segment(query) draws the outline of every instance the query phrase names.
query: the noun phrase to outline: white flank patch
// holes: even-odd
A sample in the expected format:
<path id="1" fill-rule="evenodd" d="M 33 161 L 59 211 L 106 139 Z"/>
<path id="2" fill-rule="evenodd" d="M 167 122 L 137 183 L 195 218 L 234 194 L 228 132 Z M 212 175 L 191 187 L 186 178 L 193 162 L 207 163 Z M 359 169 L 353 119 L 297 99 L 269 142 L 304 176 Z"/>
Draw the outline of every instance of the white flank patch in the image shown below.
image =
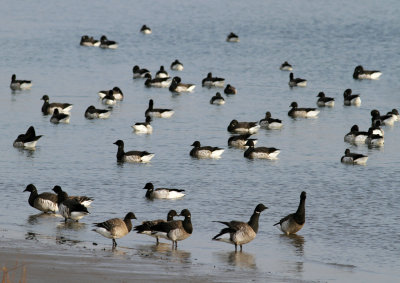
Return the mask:
<path id="1" fill-rule="evenodd" d="M 34 149 L 38 140 L 30 142 L 23 143 L 25 144 L 23 146 L 28 149 Z"/>
<path id="2" fill-rule="evenodd" d="M 105 97 L 106 95 L 106 93 L 102 92 L 98 92 L 98 94 L 101 99 Z"/>
<path id="3" fill-rule="evenodd" d="M 317 117 L 320 112 L 319 110 L 315 110 L 313 111 L 309 111 L 306 113 L 306 117 L 309 118 L 313 118 Z"/>
<path id="4" fill-rule="evenodd" d="M 73 220 L 79 220 L 88 214 L 87 212 L 83 212 L 73 211 L 75 212 L 71 212 L 70 218 Z"/>
<path id="5" fill-rule="evenodd" d="M 154 154 L 148 154 L 150 155 L 146 155 L 142 157 L 141 158 L 141 162 L 145 163 L 150 162 L 150 160 L 156 155 Z"/>
<path id="6" fill-rule="evenodd" d="M 358 159 L 354 160 L 354 164 L 361 165 L 365 165 L 368 159 L 368 158 L 366 155 L 365 157 L 357 158 Z"/>
<path id="7" fill-rule="evenodd" d="M 113 237 L 110 232 L 111 231 L 106 230 L 105 228 L 99 227 L 97 228 L 95 228 L 94 231 L 98 233 L 107 238 L 108 238 L 112 239 Z"/>
<path id="8" fill-rule="evenodd" d="M 216 158 L 214 159 L 219 158 L 220 158 L 220 157 L 224 151 L 224 149 L 219 149 L 221 150 L 216 150 L 212 151 L 210 157 L 212 158 Z"/>

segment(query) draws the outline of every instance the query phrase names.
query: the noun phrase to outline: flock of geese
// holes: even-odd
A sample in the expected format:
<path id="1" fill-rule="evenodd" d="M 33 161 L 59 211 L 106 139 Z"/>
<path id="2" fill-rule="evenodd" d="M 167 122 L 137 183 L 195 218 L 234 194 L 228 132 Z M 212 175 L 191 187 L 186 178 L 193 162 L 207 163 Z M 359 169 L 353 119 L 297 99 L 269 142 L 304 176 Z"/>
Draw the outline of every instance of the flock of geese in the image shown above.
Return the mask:
<path id="1" fill-rule="evenodd" d="M 160 238 L 170 240 L 173 248 L 177 249 L 177 242 L 188 238 L 193 232 L 190 210 L 184 208 L 179 214 L 174 210 L 169 211 L 166 219 L 147 220 L 133 227 L 132 222 L 136 217 L 133 212 L 128 212 L 123 219 L 115 218 L 99 223 L 94 223 L 94 231 L 112 240 L 112 248 L 117 246 L 116 240 L 127 235 L 132 229 L 138 233 L 155 237 L 157 245 Z M 24 191 L 31 192 L 28 201 L 30 206 L 45 213 L 59 213 L 65 220 L 78 221 L 89 213 L 88 209 L 93 199 L 86 196 L 70 196 L 57 185 L 53 189 L 54 193 L 46 192 L 39 194 L 34 184 L 29 184 Z M 229 138 L 228 145 L 244 149 L 244 158 L 276 159 L 281 150 L 273 147 L 254 147 L 258 140 L 250 137 L 262 127 L 273 130 L 281 129 L 283 125 L 281 119 L 273 118 L 270 112 L 266 112 L 265 117 L 258 122 L 240 122 L 233 119 L 226 129 L 234 135 Z M 248 222 L 238 221 L 217 221 L 225 226 L 212 240 L 226 242 L 235 245 L 235 251 L 253 240 L 258 232 L 260 213 L 268 208 L 260 202 L 255 208 Z M 394 109 L 385 115 L 380 115 L 378 110 L 371 110 L 371 128 L 366 132 L 359 131 L 358 126 L 354 125 L 344 139 L 350 143 L 366 143 L 372 146 L 382 146 L 384 133 L 380 126 L 391 125 L 400 118 L 398 111 Z M 171 78 L 163 65 L 153 78 L 149 70 L 135 65 L 132 70 L 134 79 L 144 79 L 144 87 L 168 88 L 172 93 L 192 92 L 197 85 L 183 82 L 177 75 Z M 305 209 L 306 191 L 300 194 L 300 201 L 296 211 L 284 217 L 273 226 L 279 225 L 280 230 L 287 235 L 296 233 L 305 225 Z M 44 115 L 51 115 L 50 123 L 68 123 L 73 104 L 51 102 L 48 95 L 43 95 L 42 99 L 44 102 L 41 110 Z M 154 108 L 154 101 L 150 98 L 148 108 L 144 111 L 145 121 L 136 123 L 132 127 L 136 132 L 151 134 L 153 130 L 151 124 L 152 118 L 170 118 L 174 113 L 173 109 Z M 123 140 L 118 140 L 114 143 L 118 148 L 116 157 L 119 162 L 149 162 L 155 155 L 146 151 L 125 151 Z M 185 195 L 184 190 L 164 188 L 154 188 L 153 183 L 147 183 L 144 188 L 146 192 L 145 197 L 151 199 L 170 199 L 181 198 Z M 189 155 L 195 158 L 220 158 L 224 150 L 223 148 L 201 145 L 199 141 L 194 141 Z M 17 148 L 34 149 L 41 136 L 36 134 L 32 125 L 25 133 L 19 135 L 13 144 Z M 213 76 L 211 72 L 202 80 L 202 87 L 223 88 L 226 95 L 237 95 L 237 89 L 229 84 L 225 88 L 225 79 Z M 112 106 L 125 98 L 119 86 L 112 89 L 99 91 L 98 95 L 105 106 Z M 88 35 L 81 36 L 80 45 L 114 49 L 118 48 L 118 43 L 110 40 L 104 35 L 98 41 Z M 297 102 L 292 102 L 288 113 L 289 117 L 316 118 L 320 111 L 315 108 L 299 108 Z M 293 68 L 287 61 L 280 66 L 281 71 L 290 71 L 288 83 L 290 87 L 306 87 L 307 80 L 294 77 Z M 84 116 L 88 119 L 104 119 L 110 117 L 111 109 L 98 109 L 91 105 L 86 110 Z M 341 159 L 342 163 L 365 164 L 368 157 L 346 149 L 345 154 Z M 362 66 L 356 66 L 353 76 L 354 79 L 378 79 L 382 73 L 378 71 L 364 70 Z M 10 86 L 11 90 L 23 90 L 31 88 L 33 82 L 26 80 L 17 80 L 13 73 Z M 344 105 L 360 105 L 361 99 L 359 95 L 352 93 L 351 89 L 345 89 L 344 94 Z M 333 107 L 335 103 L 334 98 L 327 97 L 320 91 L 316 104 L 320 107 Z M 226 102 L 219 91 L 210 99 L 210 104 L 222 105 Z M 184 71 L 184 66 L 178 59 L 169 65 L 172 71 Z M 231 32 L 226 38 L 226 42 L 239 42 L 239 37 Z M 144 34 L 151 34 L 151 29 L 145 25 L 139 30 Z M 184 220 L 177 220 L 173 217 L 184 217 Z"/>

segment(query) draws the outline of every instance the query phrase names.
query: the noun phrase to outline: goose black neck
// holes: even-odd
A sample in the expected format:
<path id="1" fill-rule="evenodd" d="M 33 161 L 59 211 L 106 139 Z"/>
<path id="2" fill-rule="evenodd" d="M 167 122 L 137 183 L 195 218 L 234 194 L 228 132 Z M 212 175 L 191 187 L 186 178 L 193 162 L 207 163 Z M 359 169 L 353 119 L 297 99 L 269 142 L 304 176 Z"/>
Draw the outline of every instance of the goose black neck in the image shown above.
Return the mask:
<path id="1" fill-rule="evenodd" d="M 186 216 L 182 223 L 183 225 L 184 230 L 189 234 L 192 234 L 193 230 L 193 227 L 191 221 L 191 217 Z"/>
<path id="2" fill-rule="evenodd" d="M 297 223 L 301 225 L 305 223 L 305 199 L 301 199 L 299 205 L 299 206 L 295 214 L 294 213 L 294 218 L 296 222 Z"/>
<path id="3" fill-rule="evenodd" d="M 28 202 L 32 207 L 34 206 L 34 202 L 35 200 L 38 196 L 37 190 L 35 189 L 36 190 L 32 190 L 29 197 Z"/>
<path id="4" fill-rule="evenodd" d="M 59 204 L 68 199 L 68 194 L 66 192 L 62 191 L 63 192 L 59 192 L 58 195 L 58 199 L 57 203 Z"/>
<path id="5" fill-rule="evenodd" d="M 259 224 L 259 220 L 260 212 L 257 212 L 255 211 L 252 216 L 251 216 L 249 221 L 248 224 L 253 230 L 256 234 L 258 232 Z"/>
<path id="6" fill-rule="evenodd" d="M 132 230 L 132 223 L 131 218 L 129 218 L 125 217 L 124 220 L 124 221 L 129 232 Z"/>
<path id="7" fill-rule="evenodd" d="M 122 145 L 118 145 L 117 158 L 117 160 L 121 161 L 122 160 L 125 153 L 124 151 L 124 147 Z"/>

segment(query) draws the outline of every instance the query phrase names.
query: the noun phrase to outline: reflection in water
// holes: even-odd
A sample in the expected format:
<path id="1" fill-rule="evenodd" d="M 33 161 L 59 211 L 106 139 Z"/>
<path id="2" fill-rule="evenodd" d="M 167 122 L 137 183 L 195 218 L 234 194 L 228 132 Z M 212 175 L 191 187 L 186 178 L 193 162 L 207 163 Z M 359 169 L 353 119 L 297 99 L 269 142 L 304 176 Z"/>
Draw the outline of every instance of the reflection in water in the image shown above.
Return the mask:
<path id="1" fill-rule="evenodd" d="M 32 232 L 27 232 L 25 235 L 25 239 L 28 240 L 35 240 L 37 241 L 36 233 Z"/>
<path id="2" fill-rule="evenodd" d="M 238 252 L 232 251 L 227 253 L 223 252 L 219 252 L 215 254 L 219 259 L 220 261 L 225 262 L 232 266 L 237 267 L 251 269 L 257 269 L 256 263 L 254 255 L 246 252 Z"/>
<path id="3" fill-rule="evenodd" d="M 285 235 L 287 234 L 281 234 L 280 236 L 280 240 L 281 244 L 292 248 L 294 247 L 294 251 L 296 255 L 302 258 L 304 255 L 304 246 L 305 240 L 303 236 L 295 234 Z M 304 269 L 303 262 L 304 264 L 303 259 L 299 261 L 294 262 L 292 261 L 288 262 L 288 266 L 287 270 L 292 270 L 297 273 L 302 273 Z M 294 266 L 290 266 L 293 265 L 294 263 Z"/>
<path id="4" fill-rule="evenodd" d="M 57 230 L 73 230 L 78 231 L 84 229 L 86 226 L 86 224 L 84 223 L 72 221 L 69 221 L 65 222 L 63 221 L 57 224 Z"/>
<path id="5" fill-rule="evenodd" d="M 180 249 L 171 249 L 172 245 L 168 243 L 160 243 L 157 245 L 144 245 L 138 247 L 138 251 L 140 256 L 151 259 L 165 259 L 165 256 L 169 260 L 180 263 L 191 263 L 191 253 Z"/>
<path id="6" fill-rule="evenodd" d="M 30 215 L 27 220 L 28 224 L 33 225 L 34 225 L 38 224 L 40 219 L 47 219 L 57 217 L 55 214 L 51 213 L 42 213 L 44 212 L 33 215 Z"/>

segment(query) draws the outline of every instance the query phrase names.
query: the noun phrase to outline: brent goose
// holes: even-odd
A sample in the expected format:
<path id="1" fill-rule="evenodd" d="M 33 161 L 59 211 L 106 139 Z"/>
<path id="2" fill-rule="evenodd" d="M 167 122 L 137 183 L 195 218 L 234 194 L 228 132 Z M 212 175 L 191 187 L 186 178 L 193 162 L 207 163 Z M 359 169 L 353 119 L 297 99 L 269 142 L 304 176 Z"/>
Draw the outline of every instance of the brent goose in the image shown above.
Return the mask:
<path id="1" fill-rule="evenodd" d="M 158 70 L 156 73 L 155 79 L 156 78 L 169 78 L 169 74 L 168 73 L 164 68 L 164 66 L 160 66 L 159 72 Z"/>
<path id="2" fill-rule="evenodd" d="M 292 71 L 293 69 L 292 65 L 290 64 L 286 61 L 285 62 L 281 64 L 280 69 L 280 70 L 287 71 Z"/>
<path id="3" fill-rule="evenodd" d="M 379 120 L 380 121 L 382 125 L 393 126 L 396 119 L 396 117 L 391 114 L 381 115 L 383 116 L 381 116 L 379 111 L 375 109 L 371 111 L 371 115 L 372 117 L 371 119 L 374 124 L 375 124 L 375 122 Z"/>
<path id="4" fill-rule="evenodd" d="M 146 189 L 147 191 L 145 195 L 147 199 L 175 199 L 183 197 L 186 194 L 182 193 L 186 190 L 181 189 L 161 188 L 154 189 L 154 187 L 152 183 L 146 183 L 145 187 L 142 189 Z"/>
<path id="5" fill-rule="evenodd" d="M 280 150 L 276 148 L 272 147 L 269 148 L 265 147 L 254 147 L 254 143 L 251 139 L 246 142 L 246 146 L 248 146 L 247 150 L 244 153 L 244 157 L 251 159 L 276 159 L 280 152 Z"/>
<path id="6" fill-rule="evenodd" d="M 299 78 L 294 78 L 294 76 L 292 72 L 291 72 L 289 77 L 290 77 L 289 83 L 288 83 L 290 87 L 298 86 L 303 87 L 305 87 L 307 84 L 307 80 Z"/>
<path id="7" fill-rule="evenodd" d="M 252 134 L 257 133 L 260 127 L 261 126 L 256 123 L 258 122 L 239 122 L 235 119 L 231 121 L 227 128 L 228 131 L 234 133 L 248 133 Z"/>
<path id="8" fill-rule="evenodd" d="M 237 91 L 235 87 L 229 84 L 228 83 L 224 90 L 224 93 L 227 95 L 232 95 L 237 94 Z"/>
<path id="9" fill-rule="evenodd" d="M 140 234 L 144 234 L 156 238 L 156 245 L 160 244 L 159 243 L 159 239 L 161 235 L 156 233 L 152 235 L 151 229 L 152 231 L 152 227 L 162 222 L 165 222 L 172 221 L 175 216 L 179 216 L 175 210 L 170 210 L 167 215 L 167 220 L 161 219 L 147 221 L 143 221 L 141 225 L 138 225 L 134 227 L 135 232 L 136 231 Z"/>
<path id="10" fill-rule="evenodd" d="M 355 67 L 353 75 L 354 80 L 355 79 L 368 79 L 375 80 L 379 78 L 382 74 L 380 71 L 376 70 L 364 70 L 364 68 L 360 65 L 356 67 Z"/>
<path id="11" fill-rule="evenodd" d="M 112 246 L 114 249 L 117 245 L 116 240 L 125 236 L 132 230 L 132 224 L 131 219 L 137 219 L 133 212 L 129 212 L 123 219 L 117 218 L 113 218 L 103 222 L 99 223 L 93 223 L 97 228 L 91 230 L 98 233 L 107 238 L 112 239 Z"/>
<path id="12" fill-rule="evenodd" d="M 179 93 L 184 92 L 192 92 L 196 86 L 193 84 L 187 84 L 181 83 L 181 78 L 176 76 L 176 77 L 173 78 L 169 88 L 170 91 L 173 92 Z"/>
<path id="13" fill-rule="evenodd" d="M 55 213 L 58 211 L 57 198 L 58 200 L 57 195 L 56 195 L 52 193 L 46 192 L 39 194 L 38 193 L 36 188 L 33 184 L 29 184 L 24 191 L 25 193 L 26 191 L 30 192 L 30 197 L 29 195 L 28 203 L 34 208 L 46 213 L 48 212 Z"/>
<path id="14" fill-rule="evenodd" d="M 228 145 L 231 146 L 239 148 L 247 148 L 248 146 L 246 145 L 247 141 L 252 140 L 255 145 L 257 143 L 257 139 L 250 139 L 251 134 L 243 134 L 241 135 L 237 135 L 233 136 L 228 139 Z"/>
<path id="15" fill-rule="evenodd" d="M 212 240 L 215 240 L 229 243 L 234 244 L 235 248 L 235 252 L 237 252 L 237 246 L 240 245 L 240 251 L 242 251 L 242 245 L 246 244 L 254 240 L 258 231 L 259 225 L 259 217 L 261 212 L 269 208 L 260 203 L 256 207 L 253 213 L 248 222 L 234 221 L 227 222 L 217 221 L 213 222 L 218 222 L 223 224 L 228 227 L 223 229 L 217 235 L 212 238 Z M 219 238 L 223 235 L 229 233 L 229 238 Z"/>
<path id="16" fill-rule="evenodd" d="M 190 156 L 198 158 L 213 158 L 215 159 L 220 158 L 220 157 L 224 151 L 224 149 L 223 148 L 207 146 L 201 146 L 200 142 L 199 141 L 195 141 L 191 146 L 195 147 L 190 151 Z"/>
<path id="17" fill-rule="evenodd" d="M 144 85 L 147 87 L 156 87 L 160 88 L 169 87 L 170 83 L 171 85 L 171 81 L 170 77 L 156 78 L 153 79 L 150 73 L 146 73 L 144 77 L 146 78 Z"/>
<path id="18" fill-rule="evenodd" d="M 174 113 L 175 112 L 171 109 L 163 109 L 153 108 L 154 102 L 151 98 L 149 101 L 149 105 L 146 111 L 145 110 L 145 114 L 146 118 L 148 116 L 162 118 L 167 118 L 171 117 Z"/>
<path id="19" fill-rule="evenodd" d="M 211 98 L 210 103 L 211 104 L 221 105 L 225 104 L 225 100 L 224 99 L 218 91 L 216 94 L 216 95 Z"/>
<path id="20" fill-rule="evenodd" d="M 260 120 L 259 123 L 260 126 L 269 129 L 281 129 L 283 126 L 283 124 L 281 120 L 280 119 L 276 119 L 271 117 L 271 113 L 269 111 L 265 113 L 265 118 Z"/>
<path id="21" fill-rule="evenodd" d="M 36 136 L 35 130 L 33 126 L 30 126 L 26 132 L 27 133 L 18 135 L 17 139 L 13 142 L 13 146 L 16 147 L 31 149 L 34 149 L 38 140 L 42 137 L 42 135 Z"/>
<path id="22" fill-rule="evenodd" d="M 80 45 L 83 46 L 96 46 L 96 47 L 100 46 L 100 41 L 98 40 L 96 40 L 92 37 L 87 36 L 89 35 L 83 35 L 81 38 Z"/>
<path id="23" fill-rule="evenodd" d="M 359 131 L 359 129 L 358 125 L 353 125 L 351 128 L 350 132 L 345 135 L 344 137 L 344 141 L 351 143 L 357 143 L 355 144 L 365 143 L 366 139 L 368 136 L 368 132 L 363 131 Z"/>
<path id="24" fill-rule="evenodd" d="M 343 94 L 344 100 L 344 105 L 348 106 L 352 105 L 359 106 L 361 103 L 361 99 L 359 95 L 357 94 L 352 94 L 352 90 L 350 89 L 346 89 Z"/>
<path id="25" fill-rule="evenodd" d="M 231 32 L 230 35 L 229 33 L 226 39 L 227 42 L 238 42 L 240 41 L 238 35 L 234 34 L 236 33 Z"/>
<path id="26" fill-rule="evenodd" d="M 44 102 L 41 109 L 44 115 L 53 114 L 55 108 L 56 109 L 57 108 L 58 109 L 60 113 L 64 113 L 68 114 L 74 105 L 67 103 L 49 103 L 49 96 L 47 95 L 43 95 L 41 99 L 41 100 L 45 101 Z"/>
<path id="27" fill-rule="evenodd" d="M 290 106 L 292 108 L 288 113 L 288 115 L 294 118 L 296 117 L 311 118 L 316 118 L 320 111 L 315 108 L 298 108 L 298 106 L 297 102 L 292 102 Z"/>
<path id="28" fill-rule="evenodd" d="M 92 105 L 88 107 L 85 112 L 84 115 L 87 119 L 94 119 L 98 118 L 103 119 L 107 118 L 111 115 L 111 111 L 110 110 L 102 109 L 97 109 Z"/>
<path id="29" fill-rule="evenodd" d="M 149 116 L 146 116 L 146 120 L 145 122 L 141 122 L 135 123 L 132 127 L 136 133 L 144 133 L 148 134 L 152 133 L 153 129 L 150 123 L 152 120 L 153 119 Z"/>
<path id="30" fill-rule="evenodd" d="M 109 90 L 107 95 L 102 98 L 102 103 L 106 105 L 112 106 L 116 104 L 116 100 L 113 94 L 113 90 Z"/>
<path id="31" fill-rule="evenodd" d="M 179 71 L 183 71 L 184 67 L 182 63 L 177 59 L 173 62 L 172 62 L 170 67 L 172 70 Z"/>
<path id="32" fill-rule="evenodd" d="M 31 88 L 32 84 L 33 83 L 29 80 L 17 80 L 15 74 L 13 74 L 11 78 L 10 88 L 13 90 L 22 90 Z"/>
<path id="33" fill-rule="evenodd" d="M 317 101 L 317 105 L 322 107 L 326 106 L 327 107 L 333 107 L 335 102 L 334 103 L 334 98 L 330 97 L 326 97 L 324 93 L 325 92 L 318 92 L 320 93 L 316 96 L 320 98 Z"/>
<path id="34" fill-rule="evenodd" d="M 379 135 L 383 137 L 384 137 L 384 130 L 379 126 L 381 126 L 381 122 L 380 120 L 376 120 L 371 123 L 371 127 L 369 127 L 373 129 L 373 134 Z"/>
<path id="35" fill-rule="evenodd" d="M 152 32 L 151 28 L 147 27 L 149 26 L 143 25 L 140 30 L 141 33 L 146 34 L 151 34 Z"/>
<path id="36" fill-rule="evenodd" d="M 100 47 L 105 49 L 107 48 L 111 49 L 115 49 L 118 48 L 118 44 L 117 42 L 108 40 L 108 38 L 104 35 L 102 35 L 100 39 Z"/>
<path id="37" fill-rule="evenodd" d="M 392 115 L 394 117 L 395 121 L 399 121 L 400 119 L 400 115 L 397 109 L 393 109 L 386 114 L 388 115 Z"/>
<path id="38" fill-rule="evenodd" d="M 207 77 L 202 80 L 202 86 L 211 87 L 223 87 L 225 83 L 225 78 L 213 77 L 211 72 L 210 71 L 207 75 Z"/>
<path id="39" fill-rule="evenodd" d="M 58 109 L 59 108 L 55 108 L 53 114 L 50 119 L 50 122 L 56 124 L 60 123 L 64 123 L 68 124 L 70 121 L 70 115 L 64 113 L 60 113 Z"/>
<path id="40" fill-rule="evenodd" d="M 155 154 L 147 152 L 148 151 L 131 151 L 125 152 L 124 149 L 124 142 L 121 140 L 117 140 L 117 141 L 113 143 L 118 146 L 118 151 L 116 157 L 117 157 L 117 161 L 122 162 L 140 162 L 144 163 L 149 162 L 153 158 Z"/>
<path id="41" fill-rule="evenodd" d="M 372 147 L 380 147 L 384 145 L 384 140 L 383 136 L 376 134 L 372 133 L 374 132 L 374 128 L 370 127 L 368 131 L 368 136 L 365 141 L 365 143 Z"/>
<path id="42" fill-rule="evenodd" d="M 304 190 L 300 195 L 300 202 L 298 208 L 296 212 L 288 215 L 283 218 L 278 222 L 273 225 L 274 226 L 279 225 L 280 230 L 287 235 L 296 233 L 303 228 L 303 227 L 305 223 L 305 207 L 306 193 Z"/>
<path id="43" fill-rule="evenodd" d="M 359 165 L 365 165 L 367 161 L 368 157 L 368 156 L 360 154 L 350 152 L 350 149 L 346 149 L 345 151 L 345 155 L 341 157 L 341 162 L 343 163 Z"/>
<path id="44" fill-rule="evenodd" d="M 123 100 L 123 93 L 119 87 L 115 86 L 111 91 L 112 91 L 113 97 L 114 95 L 115 100 L 119 100 L 117 101 Z M 100 98 L 104 98 L 110 91 L 110 90 L 102 90 L 98 92 L 98 94 Z"/>
<path id="45" fill-rule="evenodd" d="M 193 231 L 193 227 L 191 221 L 191 212 L 187 209 L 183 209 L 179 215 L 179 216 L 183 216 L 186 218 L 183 220 L 174 220 L 165 222 L 161 222 L 151 227 L 151 233 L 155 236 L 165 238 L 172 241 L 172 248 L 177 248 L 177 242 L 184 240 L 191 235 Z"/>
<path id="46" fill-rule="evenodd" d="M 146 74 L 150 74 L 151 76 L 151 74 L 149 70 L 144 68 L 142 69 L 137 65 L 135 65 L 132 70 L 133 72 L 133 78 L 144 78 Z"/>
<path id="47" fill-rule="evenodd" d="M 58 201 L 57 199 L 58 208 L 60 213 L 64 218 L 66 223 L 68 219 L 71 219 L 77 222 L 89 213 L 86 207 L 83 205 L 76 199 L 69 198 L 68 194 L 64 191 L 62 190 L 60 186 L 55 186 L 53 189 L 54 192 L 57 193 Z"/>

